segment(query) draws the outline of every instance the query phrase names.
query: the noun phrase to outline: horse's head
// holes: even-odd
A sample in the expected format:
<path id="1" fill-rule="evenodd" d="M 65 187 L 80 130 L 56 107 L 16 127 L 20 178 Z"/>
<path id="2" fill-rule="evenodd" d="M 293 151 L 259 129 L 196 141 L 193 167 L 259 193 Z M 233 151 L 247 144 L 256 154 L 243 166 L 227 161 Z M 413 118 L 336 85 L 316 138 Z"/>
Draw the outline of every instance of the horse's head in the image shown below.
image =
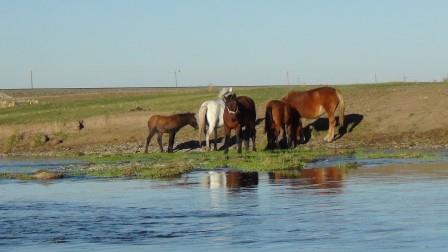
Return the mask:
<path id="1" fill-rule="evenodd" d="M 237 101 L 236 96 L 235 94 L 230 94 L 232 95 L 227 96 L 224 98 L 225 104 L 226 109 L 229 114 L 233 114 L 234 115 L 239 113 L 238 105 Z"/>
<path id="2" fill-rule="evenodd" d="M 218 98 L 223 99 L 224 99 L 228 96 L 233 94 L 233 88 L 231 87 L 227 88 L 223 88 L 218 95 Z"/>
<path id="3" fill-rule="evenodd" d="M 198 129 L 198 125 L 195 115 L 195 113 L 188 113 L 188 124 L 194 128 L 194 129 Z"/>

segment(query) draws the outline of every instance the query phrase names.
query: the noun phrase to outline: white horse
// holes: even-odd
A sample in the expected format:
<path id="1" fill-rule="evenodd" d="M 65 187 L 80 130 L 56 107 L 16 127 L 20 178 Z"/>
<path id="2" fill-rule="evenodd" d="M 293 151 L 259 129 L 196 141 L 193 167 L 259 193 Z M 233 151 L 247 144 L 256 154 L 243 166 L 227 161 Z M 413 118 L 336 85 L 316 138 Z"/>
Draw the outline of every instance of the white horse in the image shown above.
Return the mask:
<path id="1" fill-rule="evenodd" d="M 218 95 L 218 99 L 214 100 L 210 100 L 203 102 L 199 109 L 198 114 L 199 138 L 199 144 L 202 148 L 202 142 L 201 137 L 204 132 L 206 140 L 206 146 L 207 150 L 210 150 L 210 142 L 209 144 L 210 135 L 214 132 L 215 141 L 214 144 L 214 150 L 217 150 L 217 128 L 223 127 L 224 123 L 223 119 L 223 115 L 225 107 L 224 98 L 229 95 L 234 93 L 232 87 L 228 88 L 223 88 Z"/>

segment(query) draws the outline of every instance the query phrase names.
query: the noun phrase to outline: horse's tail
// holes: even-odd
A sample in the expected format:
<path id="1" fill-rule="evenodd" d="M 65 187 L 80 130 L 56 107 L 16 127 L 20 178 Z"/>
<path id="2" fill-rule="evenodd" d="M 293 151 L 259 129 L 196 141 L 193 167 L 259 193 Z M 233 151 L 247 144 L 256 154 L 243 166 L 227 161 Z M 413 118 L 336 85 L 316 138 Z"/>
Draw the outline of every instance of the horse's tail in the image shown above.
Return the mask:
<path id="1" fill-rule="evenodd" d="M 344 121 L 345 105 L 343 97 L 340 91 L 338 90 L 336 90 L 336 92 L 339 102 L 339 123 L 340 127 L 344 127 Z"/>
<path id="2" fill-rule="evenodd" d="M 267 133 L 268 133 L 273 121 L 272 110 L 272 106 L 268 105 L 266 108 L 265 117 L 265 125 L 264 132 Z"/>
<path id="3" fill-rule="evenodd" d="M 198 135 L 199 142 L 200 147 L 201 145 L 202 141 L 201 137 L 204 132 L 206 124 L 206 120 L 207 106 L 206 104 L 202 104 L 198 112 L 198 120 L 199 136 Z"/>

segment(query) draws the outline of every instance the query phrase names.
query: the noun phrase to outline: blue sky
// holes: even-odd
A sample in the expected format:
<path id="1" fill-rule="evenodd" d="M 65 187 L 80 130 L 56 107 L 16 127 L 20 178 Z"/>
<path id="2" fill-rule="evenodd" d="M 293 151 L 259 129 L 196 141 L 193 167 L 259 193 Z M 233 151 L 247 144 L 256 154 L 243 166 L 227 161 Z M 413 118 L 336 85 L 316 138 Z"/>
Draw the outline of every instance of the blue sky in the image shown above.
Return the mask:
<path id="1" fill-rule="evenodd" d="M 180 68 L 179 85 L 207 85 L 211 83 L 223 85 L 285 84 L 287 71 L 291 82 L 334 84 L 343 83 L 372 82 L 376 72 L 378 81 L 389 81 L 402 80 L 404 74 L 408 80 L 428 81 L 439 80 L 448 74 L 448 1 L 438 0 L 373 0 L 245 1 L 190 0 L 128 1 L 40 1 L 0 0 L 0 88 L 25 88 L 29 86 L 29 70 L 33 70 L 35 86 L 40 87 L 170 86 L 174 85 L 174 71 Z"/>

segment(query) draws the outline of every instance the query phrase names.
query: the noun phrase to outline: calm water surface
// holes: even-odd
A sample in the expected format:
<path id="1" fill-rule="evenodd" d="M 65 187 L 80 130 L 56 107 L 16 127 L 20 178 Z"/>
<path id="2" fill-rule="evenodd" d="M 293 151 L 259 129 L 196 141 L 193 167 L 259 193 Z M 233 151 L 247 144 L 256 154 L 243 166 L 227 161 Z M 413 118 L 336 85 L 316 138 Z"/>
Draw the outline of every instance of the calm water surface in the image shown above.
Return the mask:
<path id="1" fill-rule="evenodd" d="M 165 181 L 108 179 L 81 179 L 73 178 L 49 182 L 0 180 L 0 251 L 197 251 L 273 251 L 359 251 L 386 250 L 419 251 L 424 249 L 444 251 L 448 246 L 448 164 L 396 164 L 391 166 L 362 167 L 355 170 L 345 171 L 335 168 L 322 168 L 308 169 L 301 173 L 243 173 L 221 170 L 210 172 L 195 172 L 178 179 Z M 13 170 L 11 165 L 0 162 L 0 169 Z"/>

